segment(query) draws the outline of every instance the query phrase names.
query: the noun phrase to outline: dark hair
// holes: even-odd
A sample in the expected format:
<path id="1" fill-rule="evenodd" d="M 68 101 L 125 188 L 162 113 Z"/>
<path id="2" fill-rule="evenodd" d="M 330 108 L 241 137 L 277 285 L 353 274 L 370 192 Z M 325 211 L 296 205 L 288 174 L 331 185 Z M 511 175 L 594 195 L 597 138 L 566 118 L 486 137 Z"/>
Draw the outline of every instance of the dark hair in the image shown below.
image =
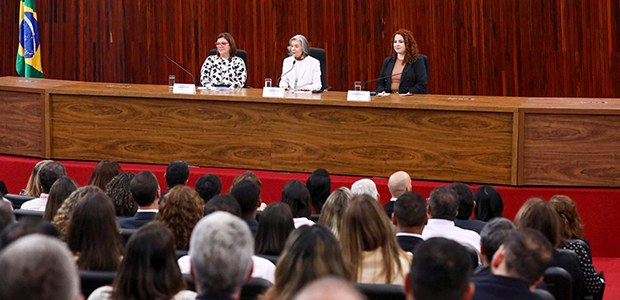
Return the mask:
<path id="1" fill-rule="evenodd" d="M 159 187 L 159 184 L 154 174 L 150 171 L 142 171 L 135 176 L 130 182 L 130 192 L 134 201 L 136 202 L 138 206 L 146 206 L 150 205 L 157 199 L 157 195 Z"/>
<path id="2" fill-rule="evenodd" d="M 101 160 L 94 169 L 88 182 L 88 185 L 92 185 L 97 186 L 103 190 L 105 190 L 107 184 L 115 177 L 121 172 L 121 168 L 117 161 L 109 160 Z"/>
<path id="3" fill-rule="evenodd" d="M 126 254 L 120 266 L 114 284 L 114 299 L 170 299 L 186 287 L 184 280 L 176 260 L 174 238 L 171 231 L 165 226 L 158 222 L 151 222 L 138 229 L 128 240 L 126 248 Z"/>
<path id="4" fill-rule="evenodd" d="M 67 176 L 63 176 L 56 180 L 50 189 L 48 198 L 43 216 L 43 220 L 51 222 L 64 201 L 73 191 L 77 190 L 78 187 L 74 180 Z"/>
<path id="5" fill-rule="evenodd" d="M 208 174 L 200 177 L 195 185 L 195 190 L 201 197 L 204 201 L 206 203 L 212 198 L 217 195 L 221 193 L 221 182 L 218 176 L 214 174 Z"/>
<path id="6" fill-rule="evenodd" d="M 239 204 L 233 196 L 220 194 L 212 198 L 205 205 L 204 214 L 205 216 L 212 213 L 216 211 L 224 211 L 234 215 L 241 218 L 241 208 Z"/>
<path id="7" fill-rule="evenodd" d="M 560 227 L 561 225 L 559 216 L 549 203 L 540 198 L 531 198 L 524 203 L 516 214 L 514 222 L 518 229 L 527 228 L 537 230 L 543 234 L 547 238 L 554 248 L 559 246 L 561 242 Z"/>
<path id="8" fill-rule="evenodd" d="M 240 205 L 241 209 L 242 216 L 246 216 L 256 211 L 260 198 L 260 191 L 253 182 L 249 181 L 242 181 L 233 186 L 230 195 L 234 197 Z"/>
<path id="9" fill-rule="evenodd" d="M 517 276 L 531 285 L 541 277 L 551 261 L 553 254 L 553 247 L 549 242 L 539 231 L 525 228 L 511 231 L 503 243 L 504 249 L 504 258 L 507 271 Z"/>
<path id="10" fill-rule="evenodd" d="M 39 182 L 41 189 L 41 193 L 49 193 L 51 187 L 56 180 L 61 177 L 66 175 L 66 170 L 64 166 L 59 162 L 53 161 L 45 163 L 40 167 L 38 174 Z"/>
<path id="11" fill-rule="evenodd" d="M 466 184 L 458 182 L 454 182 L 451 186 L 457 195 L 458 201 L 459 201 L 458 212 L 456 218 L 462 220 L 469 220 L 472 214 L 474 208 L 474 204 L 473 195 L 471 188 Z"/>
<path id="12" fill-rule="evenodd" d="M 454 191 L 450 186 L 441 186 L 434 189 L 431 193 L 428 201 L 430 213 L 432 218 L 452 220 L 456 217 L 458 206 L 459 205 L 457 195 Z"/>
<path id="13" fill-rule="evenodd" d="M 240 182 L 244 181 L 248 181 L 254 184 L 259 192 L 260 195 L 260 193 L 262 185 L 262 183 L 259 178 L 256 174 L 250 171 L 247 171 L 243 173 L 238 175 L 234 178 L 229 191 L 232 192 L 232 189 Z"/>
<path id="14" fill-rule="evenodd" d="M 415 249 L 412 262 L 410 276 L 410 285 L 413 291 L 413 295 L 416 300 L 436 299 L 439 300 L 453 300 L 461 299 L 464 293 L 467 291 L 472 271 L 472 266 L 467 249 L 463 246 L 455 241 L 443 238 L 431 238 L 422 243 Z"/>
<path id="15" fill-rule="evenodd" d="M 295 229 L 292 213 L 288 205 L 281 203 L 270 203 L 262 212 L 255 240 L 255 253 L 257 254 L 272 255 L 279 256 L 283 250 L 286 241 L 291 231 Z"/>
<path id="16" fill-rule="evenodd" d="M 505 218 L 495 218 L 485 224 L 480 233 L 481 248 L 481 252 L 483 252 L 487 260 L 487 263 L 490 263 L 494 254 L 499 248 L 511 231 L 515 230 L 515 225 L 509 220 Z"/>
<path id="17" fill-rule="evenodd" d="M 396 35 L 401 35 L 403 38 L 406 50 L 404 61 L 405 64 L 415 62 L 419 53 L 418 46 L 413 34 L 410 30 L 404 29 L 400 29 L 394 33 L 392 40 L 393 41 Z M 392 46 L 392 52 L 394 57 L 398 56 Z"/>
<path id="18" fill-rule="evenodd" d="M 297 218 L 300 217 L 304 217 L 309 218 L 311 215 L 311 199 L 310 194 L 305 184 L 300 181 L 296 180 L 291 180 L 287 182 L 282 191 L 281 202 L 289 205 L 293 214 L 293 217 Z"/>
<path id="19" fill-rule="evenodd" d="M 313 171 L 306 181 L 306 185 L 311 197 L 312 204 L 317 214 L 320 214 L 323 206 L 326 200 L 329 196 L 331 191 L 331 182 L 328 171 L 320 168 Z"/>
<path id="20" fill-rule="evenodd" d="M 501 196 L 496 189 L 488 185 L 479 186 L 474 195 L 474 198 L 476 202 L 476 208 L 474 212 L 476 219 L 483 221 L 488 221 L 493 218 L 502 216 L 503 208 L 503 202 Z"/>
<path id="21" fill-rule="evenodd" d="M 84 198 L 79 199 L 73 210 L 68 226 L 67 243 L 70 249 L 74 252 L 79 252 L 79 257 L 77 261 L 78 268 L 84 270 L 96 270 L 115 271 L 119 264 L 123 252 L 120 235 L 114 212 L 114 206 L 108 196 L 102 192 L 98 191 L 86 195 Z"/>
<path id="22" fill-rule="evenodd" d="M 129 171 L 124 173 L 121 173 L 114 177 L 106 186 L 105 192 L 110 198 L 115 208 L 115 212 L 116 216 L 127 217 L 135 215 L 138 208 L 138 204 L 133 199 L 130 189 L 130 184 L 135 175 Z"/>
<path id="23" fill-rule="evenodd" d="M 11 205 L 10 202 L 6 201 L 0 200 L 0 232 L 6 227 L 11 224 L 15 222 L 15 216 Z"/>
<path id="24" fill-rule="evenodd" d="M 226 32 L 219 34 L 216 39 L 223 38 L 229 42 L 230 50 L 229 55 L 230 53 L 230 57 L 234 57 L 236 54 L 237 50 L 235 42 L 233 37 L 230 33 Z M 219 56 L 219 52 L 217 52 L 218 57 Z"/>
<path id="25" fill-rule="evenodd" d="M 181 160 L 177 160 L 170 163 L 167 167 L 165 176 L 167 185 L 168 188 L 172 188 L 176 185 L 184 184 L 188 180 L 190 171 L 188 165 L 185 161 Z"/>
<path id="26" fill-rule="evenodd" d="M 397 200 L 394 204 L 394 213 L 397 218 L 399 226 L 406 227 L 414 227 L 423 225 L 425 220 L 426 214 L 426 202 L 422 196 L 415 192 L 408 191 L 400 195 Z"/>
<path id="27" fill-rule="evenodd" d="M 0 180 L 0 196 L 4 196 L 4 195 L 8 194 L 8 190 L 5 183 L 3 182 L 5 181 Z"/>
<path id="28" fill-rule="evenodd" d="M 5 248 L 10 244 L 20 238 L 27 235 L 32 234 L 38 233 L 57 238 L 59 238 L 60 234 L 54 225 L 46 221 L 39 220 L 30 218 L 26 218 L 18 222 L 14 222 L 7 225 L 2 231 L 0 235 L 0 250 Z"/>

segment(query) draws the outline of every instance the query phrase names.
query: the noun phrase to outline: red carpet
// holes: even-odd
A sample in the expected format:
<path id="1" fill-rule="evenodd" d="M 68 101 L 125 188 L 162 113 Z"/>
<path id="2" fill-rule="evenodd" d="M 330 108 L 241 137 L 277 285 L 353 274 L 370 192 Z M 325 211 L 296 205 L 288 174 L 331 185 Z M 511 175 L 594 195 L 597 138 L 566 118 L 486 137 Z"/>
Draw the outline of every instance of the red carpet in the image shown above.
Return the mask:
<path id="1" fill-rule="evenodd" d="M 605 273 L 606 281 L 606 286 L 603 300 L 611 300 L 620 299 L 620 258 L 600 257 L 593 257 L 593 264 L 598 271 L 602 271 Z"/>
<path id="2" fill-rule="evenodd" d="M 559 193 L 568 195 L 576 202 L 581 216 L 584 221 L 586 237 L 590 242 L 594 256 L 601 257 L 620 257 L 620 239 L 616 239 L 616 233 L 620 231 L 620 224 L 617 220 L 620 209 L 620 188 L 596 188 L 536 187 L 518 187 L 496 186 L 504 201 L 504 216 L 513 219 L 519 207 L 530 197 L 542 197 L 547 199 L 553 195 Z M 11 193 L 18 193 L 25 185 L 33 167 L 40 159 L 0 155 L 0 179 L 4 180 Z M 263 183 L 261 198 L 268 203 L 279 200 L 282 188 L 288 180 L 295 179 L 305 181 L 310 174 L 264 171 L 255 171 Z M 220 176 L 224 192 L 228 190 L 234 177 L 246 170 L 195 167 L 191 169 L 189 185 L 193 186 L 197 179 L 202 175 L 212 173 Z M 62 161 L 67 169 L 67 173 L 80 185 L 86 184 L 97 162 L 69 161 Z M 151 170 L 156 174 L 163 190 L 165 186 L 164 173 L 167 166 L 163 165 L 121 163 L 122 170 L 136 173 L 143 170 Z M 422 181 L 414 180 L 414 190 L 426 198 L 432 189 L 440 185 L 450 184 L 444 182 Z M 342 186 L 349 186 L 355 181 L 362 177 L 353 176 L 332 176 L 332 190 Z M 389 201 L 390 195 L 387 186 L 387 178 L 372 178 L 377 185 L 382 202 Z"/>

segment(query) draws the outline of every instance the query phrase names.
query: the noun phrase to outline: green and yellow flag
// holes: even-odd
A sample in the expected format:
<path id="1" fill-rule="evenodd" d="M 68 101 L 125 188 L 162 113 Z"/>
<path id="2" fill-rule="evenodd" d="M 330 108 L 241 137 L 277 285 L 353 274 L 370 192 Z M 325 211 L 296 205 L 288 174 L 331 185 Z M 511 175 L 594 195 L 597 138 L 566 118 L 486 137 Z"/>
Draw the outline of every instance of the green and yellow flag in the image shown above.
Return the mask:
<path id="1" fill-rule="evenodd" d="M 20 0 L 19 23 L 19 43 L 16 62 L 16 70 L 19 75 L 23 77 L 32 77 L 43 78 L 43 70 L 41 62 L 41 55 L 38 22 L 36 10 L 35 0 Z"/>

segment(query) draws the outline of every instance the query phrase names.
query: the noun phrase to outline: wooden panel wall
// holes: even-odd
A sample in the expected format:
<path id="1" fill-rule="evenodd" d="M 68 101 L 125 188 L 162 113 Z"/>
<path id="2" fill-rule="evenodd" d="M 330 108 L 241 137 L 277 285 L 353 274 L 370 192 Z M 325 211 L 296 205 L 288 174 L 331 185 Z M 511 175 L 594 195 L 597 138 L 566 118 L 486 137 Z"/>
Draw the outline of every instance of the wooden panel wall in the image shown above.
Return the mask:
<path id="1" fill-rule="evenodd" d="M 178 0 L 38 0 L 38 7 L 45 74 L 49 78 L 91 81 L 167 84 L 167 74 L 176 74 L 178 81 L 188 82 L 189 78 L 161 57 L 165 52 L 198 75 L 201 65 L 218 32 L 229 31 L 235 36 L 239 48 L 249 50 L 249 85 L 260 86 L 265 77 L 278 78 L 288 38 L 297 33 L 305 34 L 313 46 L 325 48 L 328 56 L 327 76 L 329 84 L 337 90 L 346 90 L 357 80 L 367 80 L 378 76 L 382 59 L 390 53 L 392 32 L 402 27 L 413 30 L 422 52 L 429 56 L 431 64 L 430 91 L 436 94 L 599 97 L 620 97 L 620 77 L 619 62 L 620 3 L 615 0 L 463 0 L 447 1 L 425 0 L 297 0 L 293 1 L 275 0 L 184 1 Z M 0 38 L 4 45 L 0 50 L 0 75 L 13 75 L 17 42 L 18 0 L 0 1 Z"/>

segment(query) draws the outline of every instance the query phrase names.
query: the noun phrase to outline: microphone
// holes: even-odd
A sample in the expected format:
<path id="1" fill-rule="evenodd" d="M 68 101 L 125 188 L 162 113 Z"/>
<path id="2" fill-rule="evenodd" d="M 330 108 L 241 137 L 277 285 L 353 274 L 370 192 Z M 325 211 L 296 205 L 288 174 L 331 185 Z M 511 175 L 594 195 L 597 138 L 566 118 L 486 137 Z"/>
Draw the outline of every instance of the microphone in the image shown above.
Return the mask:
<path id="1" fill-rule="evenodd" d="M 373 79 L 365 81 L 362 87 L 365 88 L 368 83 L 374 82 L 382 80 L 395 76 L 401 75 L 404 72 L 399 72 L 401 73 L 393 74 Z"/>
<path id="2" fill-rule="evenodd" d="M 279 87 L 279 82 L 282 77 L 286 75 L 293 70 L 296 62 L 296 60 L 293 60 L 293 63 L 291 68 L 280 76 L 278 78 L 276 81 Z"/>
<path id="3" fill-rule="evenodd" d="M 186 73 L 189 74 L 192 79 L 192 83 L 193 83 L 195 87 L 195 79 L 192 73 L 187 70 L 184 68 L 179 64 L 175 61 L 171 59 L 171 58 L 166 55 L 168 54 L 163 54 L 163 56 Z"/>

